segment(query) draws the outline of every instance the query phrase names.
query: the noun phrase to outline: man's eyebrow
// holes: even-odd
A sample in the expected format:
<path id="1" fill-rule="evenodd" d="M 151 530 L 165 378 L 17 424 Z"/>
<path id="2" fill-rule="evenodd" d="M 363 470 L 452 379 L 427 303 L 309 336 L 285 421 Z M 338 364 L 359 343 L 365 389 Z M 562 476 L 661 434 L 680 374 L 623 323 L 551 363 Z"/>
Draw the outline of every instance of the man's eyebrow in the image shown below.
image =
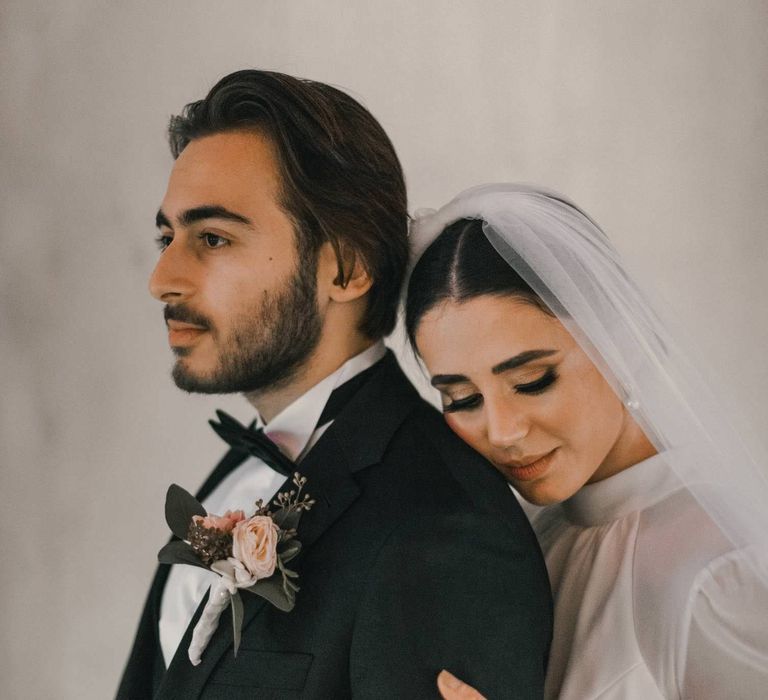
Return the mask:
<path id="1" fill-rule="evenodd" d="M 156 227 L 158 228 L 163 227 L 172 228 L 170 222 L 167 217 L 161 209 L 159 209 L 156 215 Z"/>
<path id="2" fill-rule="evenodd" d="M 554 349 L 539 349 L 522 352 L 494 366 L 491 371 L 496 375 L 521 366 L 531 361 L 550 356 L 558 352 Z"/>
<path id="3" fill-rule="evenodd" d="M 182 226 L 189 226 L 194 223 L 204 220 L 211 219 L 225 220 L 252 226 L 252 221 L 246 217 L 219 205 L 204 205 L 186 210 L 177 218 Z M 168 218 L 162 210 L 158 210 L 156 217 L 156 225 L 172 228 L 171 224 Z"/>
<path id="4" fill-rule="evenodd" d="M 550 356 L 559 352 L 554 349 L 537 349 L 520 353 L 494 366 L 491 370 L 493 374 L 500 374 L 511 369 L 517 368 L 534 360 Z M 460 374 L 441 374 L 433 376 L 430 382 L 433 387 L 456 384 L 470 381 L 467 376 Z"/>

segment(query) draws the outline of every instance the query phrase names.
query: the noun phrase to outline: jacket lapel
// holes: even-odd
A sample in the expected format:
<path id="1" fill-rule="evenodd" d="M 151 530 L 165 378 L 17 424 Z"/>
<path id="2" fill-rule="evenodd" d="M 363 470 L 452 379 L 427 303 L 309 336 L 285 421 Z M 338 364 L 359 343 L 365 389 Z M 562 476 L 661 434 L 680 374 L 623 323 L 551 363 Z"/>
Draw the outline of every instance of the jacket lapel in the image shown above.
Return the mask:
<path id="1" fill-rule="evenodd" d="M 316 501 L 311 510 L 303 514 L 298 527 L 298 538 L 304 549 L 313 545 L 352 504 L 361 493 L 354 473 L 379 463 L 395 431 L 420 400 L 418 394 L 402 373 L 391 351 L 388 351 L 369 380 L 353 397 L 315 447 L 298 466 L 298 472 L 308 479 L 304 490 Z"/>

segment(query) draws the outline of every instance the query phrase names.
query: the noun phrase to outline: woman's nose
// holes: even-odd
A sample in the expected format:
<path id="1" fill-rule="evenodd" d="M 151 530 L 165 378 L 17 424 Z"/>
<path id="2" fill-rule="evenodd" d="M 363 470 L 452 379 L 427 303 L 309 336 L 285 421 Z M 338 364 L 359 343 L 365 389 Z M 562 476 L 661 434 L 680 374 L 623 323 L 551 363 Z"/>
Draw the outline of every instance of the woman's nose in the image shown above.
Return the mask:
<path id="1" fill-rule="evenodd" d="M 167 303 L 180 303 L 187 300 L 194 293 L 194 271 L 195 261 L 175 239 L 168 246 L 161 254 L 149 280 L 149 291 L 154 298 Z"/>
<path id="2" fill-rule="evenodd" d="M 530 421 L 524 410 L 512 400 L 506 397 L 500 397 L 491 401 L 485 400 L 487 439 L 492 446 L 501 449 L 505 449 L 514 445 L 528 434 L 530 427 Z"/>

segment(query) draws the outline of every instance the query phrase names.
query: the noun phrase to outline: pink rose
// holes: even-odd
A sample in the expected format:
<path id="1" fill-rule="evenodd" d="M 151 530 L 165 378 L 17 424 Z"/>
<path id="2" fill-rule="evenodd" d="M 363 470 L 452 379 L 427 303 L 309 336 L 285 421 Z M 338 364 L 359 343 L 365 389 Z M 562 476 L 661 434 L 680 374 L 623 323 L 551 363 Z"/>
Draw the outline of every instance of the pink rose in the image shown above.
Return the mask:
<path id="1" fill-rule="evenodd" d="M 275 572 L 277 556 L 276 550 L 279 534 L 279 528 L 269 516 L 253 516 L 248 520 L 239 522 L 233 530 L 233 556 L 244 564 L 248 571 L 257 579 L 268 578 Z"/>
<path id="2" fill-rule="evenodd" d="M 239 522 L 245 520 L 245 516 L 243 510 L 231 511 L 228 510 L 223 516 L 218 516 L 214 514 L 209 514 L 205 516 L 201 516 L 197 515 L 193 516 L 193 522 L 202 526 L 202 527 L 215 529 L 225 533 L 231 532 Z"/>

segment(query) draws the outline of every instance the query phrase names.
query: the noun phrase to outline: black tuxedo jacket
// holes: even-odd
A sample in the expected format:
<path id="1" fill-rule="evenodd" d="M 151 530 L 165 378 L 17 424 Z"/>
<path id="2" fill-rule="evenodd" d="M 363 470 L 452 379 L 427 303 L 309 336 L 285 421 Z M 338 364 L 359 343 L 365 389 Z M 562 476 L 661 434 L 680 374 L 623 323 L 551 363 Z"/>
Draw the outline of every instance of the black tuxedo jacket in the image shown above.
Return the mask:
<path id="1" fill-rule="evenodd" d="M 305 490 L 317 503 L 301 519 L 298 535 L 304 549 L 291 565 L 300 575 L 296 606 L 290 613 L 281 612 L 259 597 L 245 592 L 242 642 L 236 659 L 233 655 L 230 613 L 225 612 L 199 666 L 193 668 L 186 655 L 198 610 L 166 672 L 161 656 L 157 628 L 161 594 L 170 567 L 159 565 L 117 696 L 119 700 L 265 699 L 436 698 L 436 674 L 445 667 L 491 698 L 541 698 L 552 625 L 551 593 L 541 553 L 531 528 L 505 481 L 488 463 L 450 432 L 439 413 L 421 399 L 402 373 L 390 351 L 298 467 L 308 478 Z M 199 494 L 202 499 L 245 456 L 232 450 L 220 463 Z"/>

